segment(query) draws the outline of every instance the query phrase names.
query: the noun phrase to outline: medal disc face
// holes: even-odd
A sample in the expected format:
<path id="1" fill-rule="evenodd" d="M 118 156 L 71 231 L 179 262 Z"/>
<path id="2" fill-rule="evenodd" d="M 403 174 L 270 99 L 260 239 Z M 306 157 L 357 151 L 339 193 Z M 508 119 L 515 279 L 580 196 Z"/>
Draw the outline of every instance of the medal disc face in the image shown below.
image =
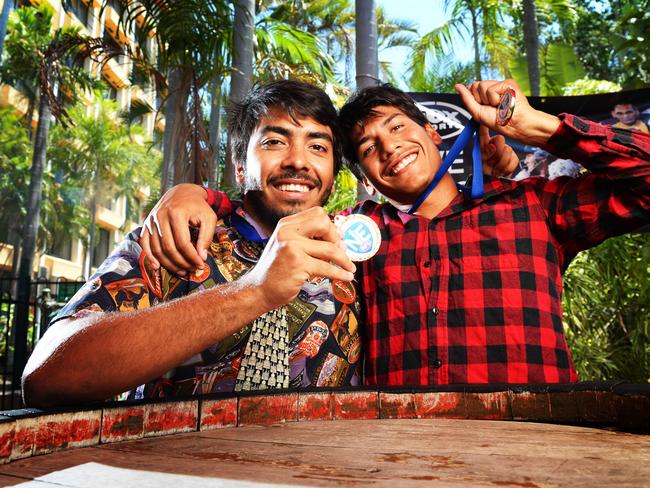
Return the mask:
<path id="1" fill-rule="evenodd" d="M 356 262 L 365 261 L 375 255 L 379 248 L 381 241 L 381 237 L 379 229 L 376 223 L 370 218 L 366 216 L 358 214 L 354 214 L 346 217 L 337 217 L 334 222 L 339 229 L 342 239 L 346 246 L 346 253 L 351 260 Z"/>
<path id="2" fill-rule="evenodd" d="M 511 88 L 507 88 L 505 92 L 501 96 L 497 110 L 497 124 L 501 126 L 507 125 L 511 118 L 514 112 L 516 100 L 516 96 L 515 91 Z"/>

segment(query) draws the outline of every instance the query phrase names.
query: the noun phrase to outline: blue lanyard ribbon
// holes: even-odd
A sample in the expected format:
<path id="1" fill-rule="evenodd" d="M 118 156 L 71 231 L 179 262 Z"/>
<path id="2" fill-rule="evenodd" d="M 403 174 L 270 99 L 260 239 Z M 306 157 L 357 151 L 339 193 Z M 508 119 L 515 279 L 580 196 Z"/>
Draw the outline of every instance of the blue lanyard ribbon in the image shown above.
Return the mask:
<path id="1" fill-rule="evenodd" d="M 231 223 L 242 236 L 246 239 L 253 242 L 258 242 L 266 244 L 268 242 L 268 238 L 262 238 L 251 224 L 244 218 L 235 212 L 231 213 Z"/>
<path id="2" fill-rule="evenodd" d="M 472 199 L 480 198 L 483 194 L 483 182 L 482 161 L 479 141 L 477 134 L 479 124 L 471 118 L 470 120 L 452 146 L 448 152 L 433 179 L 427 187 L 414 203 L 408 212 L 410 214 L 414 214 L 421 205 L 436 187 L 463 149 L 472 141 L 474 142 L 472 151 L 473 167 L 472 185 L 470 195 Z M 461 186 L 461 191 L 466 194 L 468 189 Z"/>

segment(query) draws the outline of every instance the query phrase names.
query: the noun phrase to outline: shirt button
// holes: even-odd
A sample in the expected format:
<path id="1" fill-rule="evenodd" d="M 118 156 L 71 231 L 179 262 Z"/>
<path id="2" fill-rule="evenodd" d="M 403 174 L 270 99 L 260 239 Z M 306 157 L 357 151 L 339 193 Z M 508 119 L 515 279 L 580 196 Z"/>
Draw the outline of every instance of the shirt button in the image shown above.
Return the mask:
<path id="1" fill-rule="evenodd" d="M 425 261 L 423 264 L 423 265 L 425 268 L 429 268 L 431 266 L 431 262 L 429 261 Z"/>
<path id="2" fill-rule="evenodd" d="M 437 316 L 438 314 L 439 316 L 440 311 L 437 307 L 433 307 L 431 311 L 432 311 L 433 314 Z"/>
<path id="3" fill-rule="evenodd" d="M 442 362 L 440 359 L 436 359 L 432 362 L 432 366 L 436 369 L 437 369 L 441 368 L 442 364 Z"/>

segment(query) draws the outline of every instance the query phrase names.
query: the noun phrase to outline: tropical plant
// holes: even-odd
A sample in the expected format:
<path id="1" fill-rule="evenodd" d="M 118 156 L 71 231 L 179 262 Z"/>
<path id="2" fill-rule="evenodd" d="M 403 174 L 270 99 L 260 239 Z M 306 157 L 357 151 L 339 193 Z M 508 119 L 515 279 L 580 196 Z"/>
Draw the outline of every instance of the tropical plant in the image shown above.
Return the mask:
<path id="1" fill-rule="evenodd" d="M 577 8 L 574 0 L 526 0 L 512 2 L 509 12 L 513 25 L 509 31 L 512 44 L 508 70 L 510 76 L 514 78 L 525 93 L 540 95 L 560 95 L 563 86 L 585 76 L 585 71 L 573 48 L 573 42 L 577 19 Z M 534 80 L 539 78 L 539 91 L 531 86 L 531 73 Z M 524 29 L 519 28 L 523 23 Z"/>
<path id="2" fill-rule="evenodd" d="M 113 199 L 118 196 L 124 196 L 130 200 L 130 207 L 134 206 L 135 195 L 144 187 L 154 186 L 160 163 L 159 153 L 149 147 L 144 139 L 144 130 L 137 126 L 126 127 L 117 115 L 117 108 L 114 102 L 96 97 L 89 114 L 86 105 L 77 105 L 70 110 L 70 115 L 76 125 L 65 128 L 59 125 L 53 129 L 50 156 L 53 166 L 62 172 L 64 178 L 74 182 L 82 191 L 84 196 L 83 200 L 90 212 L 89 258 L 86 263 L 93 263 L 96 209 L 99 202 Z M 88 268 L 84 273 L 88 275 Z"/>
<path id="3" fill-rule="evenodd" d="M 505 19 L 509 2 L 502 2 L 494 0 L 445 0 L 445 9 L 451 13 L 450 19 L 423 36 L 414 44 L 412 53 L 408 62 L 408 72 L 413 83 L 417 83 L 426 78 L 425 73 L 433 60 L 448 55 L 453 48 L 456 36 L 471 40 L 473 47 L 474 60 L 473 64 L 475 80 L 481 80 L 484 70 L 488 69 L 497 70 L 503 73 L 507 71 L 507 62 L 510 54 L 508 33 L 505 28 Z"/>
<path id="4" fill-rule="evenodd" d="M 23 281 L 27 280 L 32 271 L 33 257 L 36 247 L 41 209 L 45 164 L 47 136 L 51 117 L 48 103 L 53 96 L 52 88 L 56 87 L 73 101 L 86 90 L 98 86 L 98 82 L 90 74 L 74 63 L 73 58 L 78 59 L 79 52 L 76 48 L 68 50 L 69 57 L 61 57 L 58 49 L 65 40 L 78 35 L 78 28 L 64 28 L 51 33 L 52 23 L 52 9 L 45 5 L 37 7 L 23 7 L 13 12 L 5 45 L 5 51 L 0 72 L 4 81 L 10 82 L 19 87 L 29 101 L 26 115 L 27 125 L 31 130 L 34 107 L 39 104 L 39 116 L 34 139 L 29 181 L 29 188 L 26 194 L 26 216 L 22 233 L 23 239 L 19 273 Z M 43 83 L 44 78 L 50 84 L 46 88 Z"/>
<path id="5" fill-rule="evenodd" d="M 0 80 L 4 83 L 14 86 L 27 103 L 27 107 L 25 115 L 25 123 L 31 139 L 34 113 L 39 94 L 39 68 L 44 49 L 52 39 L 52 23 L 53 11 L 51 7 L 45 4 L 38 7 L 22 7 L 13 12 L 9 19 L 8 28 L 8 33 L 5 40 L 5 55 L 0 66 Z"/>
<path id="6" fill-rule="evenodd" d="M 472 64 L 467 64 L 457 61 L 454 55 L 442 55 L 432 59 L 426 69 L 418 72 L 417 76 L 411 76 L 409 83 L 410 90 L 417 92 L 455 93 L 454 85 L 458 83 L 469 85 L 474 79 L 474 68 Z"/>
<path id="7" fill-rule="evenodd" d="M 571 96 L 592 94 L 605 93 L 614 93 L 622 90 L 621 86 L 610 81 L 604 80 L 598 80 L 587 78 L 582 78 L 564 85 L 562 89 L 562 96 Z"/>
<path id="8" fill-rule="evenodd" d="M 334 190 L 327 203 L 325 206 L 325 210 L 330 214 L 335 213 L 346 208 L 353 207 L 357 202 L 357 180 L 348 168 L 343 168 L 336 176 Z"/>
<path id="9" fill-rule="evenodd" d="M 608 240 L 596 248 L 583 252 L 575 258 L 564 276 L 564 320 L 567 337 L 576 367 L 583 380 L 598 380 L 623 379 L 627 381 L 644 382 L 650 381 L 650 264 L 650 233 L 626 235 Z"/>

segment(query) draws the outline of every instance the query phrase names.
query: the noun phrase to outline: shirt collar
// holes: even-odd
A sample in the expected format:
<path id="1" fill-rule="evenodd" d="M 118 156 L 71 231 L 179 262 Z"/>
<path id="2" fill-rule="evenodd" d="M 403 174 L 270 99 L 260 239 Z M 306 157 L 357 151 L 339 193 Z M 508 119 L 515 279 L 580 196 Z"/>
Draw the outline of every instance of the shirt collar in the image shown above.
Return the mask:
<path id="1" fill-rule="evenodd" d="M 245 212 L 241 206 L 237 206 L 231 216 L 231 223 L 241 235 L 250 241 L 266 243 L 268 241 L 269 237 L 252 217 Z"/>
<path id="2" fill-rule="evenodd" d="M 487 175 L 484 175 L 484 193 L 482 197 L 475 199 L 467 196 L 461 192 L 452 200 L 448 206 L 444 209 L 432 220 L 436 220 L 450 216 L 459 213 L 475 206 L 479 205 L 484 201 L 502 193 L 510 191 L 520 184 L 515 181 L 503 178 L 498 178 Z M 404 224 L 415 218 L 424 218 L 420 216 L 409 214 L 394 206 L 389 204 L 385 204 L 385 208 L 390 208 L 402 222 Z M 471 177 L 467 180 L 467 185 L 471 185 Z"/>

